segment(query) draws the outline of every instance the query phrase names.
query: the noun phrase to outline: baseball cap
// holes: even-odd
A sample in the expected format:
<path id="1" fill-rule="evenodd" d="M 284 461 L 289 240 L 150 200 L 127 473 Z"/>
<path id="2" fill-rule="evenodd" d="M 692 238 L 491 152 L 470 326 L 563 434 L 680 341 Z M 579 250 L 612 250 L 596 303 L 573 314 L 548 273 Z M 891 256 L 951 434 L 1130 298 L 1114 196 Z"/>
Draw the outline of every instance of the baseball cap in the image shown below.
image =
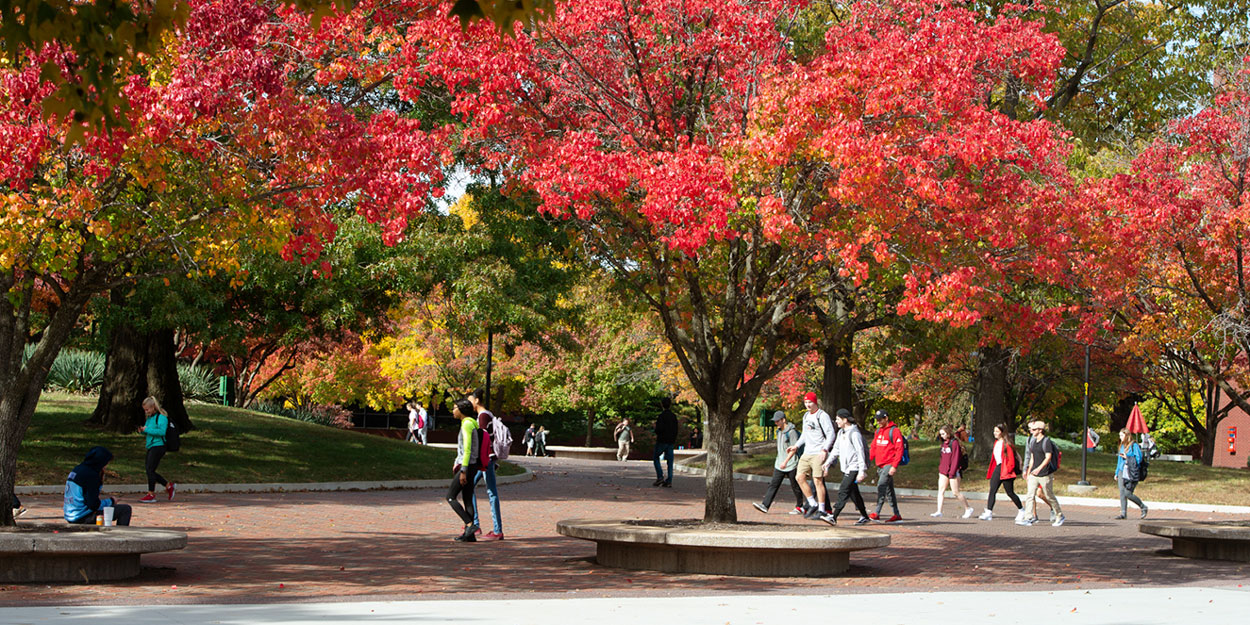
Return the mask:
<path id="1" fill-rule="evenodd" d="M 817 401 L 817 394 L 813 392 L 809 392 L 805 394 L 804 399 L 806 401 L 813 401 L 813 402 Z"/>
<path id="2" fill-rule="evenodd" d="M 889 418 L 885 410 L 877 410 L 875 413 L 875 418 L 879 420 L 883 420 Z"/>
<path id="3" fill-rule="evenodd" d="M 844 418 L 848 418 L 852 415 L 848 409 L 843 408 L 836 411 L 836 416 Z"/>
<path id="4" fill-rule="evenodd" d="M 774 414 L 772 420 L 775 422 L 782 421 L 786 419 L 786 415 L 785 415 L 784 411 L 777 410 Z"/>

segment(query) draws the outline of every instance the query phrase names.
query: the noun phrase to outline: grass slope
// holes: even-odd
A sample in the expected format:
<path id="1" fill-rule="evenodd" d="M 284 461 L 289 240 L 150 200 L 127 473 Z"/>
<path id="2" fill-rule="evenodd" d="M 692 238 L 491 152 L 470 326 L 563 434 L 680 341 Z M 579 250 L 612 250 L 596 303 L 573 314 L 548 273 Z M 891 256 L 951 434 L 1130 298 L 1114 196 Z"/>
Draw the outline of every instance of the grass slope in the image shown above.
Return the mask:
<path id="1" fill-rule="evenodd" d="M 167 479 L 188 483 L 252 483 L 435 479 L 450 478 L 454 452 L 343 430 L 238 409 L 204 404 L 187 404 L 191 418 L 197 429 L 183 436 L 181 451 L 167 454 L 158 469 Z M 48 393 L 41 400 L 19 452 L 18 485 L 62 484 L 69 470 L 79 463 L 92 445 L 104 445 L 116 456 L 108 468 L 107 483 L 145 484 L 143 435 L 105 432 L 83 425 L 95 407 L 95 399 Z M 504 462 L 499 474 L 510 475 L 522 472 L 518 466 Z"/>
<path id="2" fill-rule="evenodd" d="M 1159 501 L 1250 506 L 1250 471 L 1237 469 L 1213 468 L 1198 464 L 1156 461 L 1150 464 L 1149 478 L 1137 486 L 1136 493 L 1149 504 L 1150 500 Z M 896 487 L 936 490 L 937 486 L 937 472 L 940 459 L 936 441 L 910 441 L 910 463 L 899 470 L 895 477 Z M 1090 453 L 1086 472 L 1088 480 L 1097 489 L 1087 497 L 1118 498 L 1118 487 L 1113 477 L 1117 456 L 1103 452 Z M 1078 449 L 1064 449 L 1060 470 L 1056 476 L 1056 494 L 1065 494 L 1066 486 L 1074 484 L 1080 479 L 1081 453 Z M 771 476 L 775 454 L 770 452 L 751 456 L 735 461 L 735 471 Z M 964 490 L 975 492 L 987 492 L 986 465 L 973 463 L 961 482 Z M 842 477 L 836 466 L 827 480 L 835 484 Z M 1016 480 L 1016 491 L 1021 494 L 1024 490 L 1024 477 Z M 1023 446 L 1017 445 L 1016 449 L 1022 459 Z M 869 479 L 875 483 L 876 475 L 873 469 Z M 1004 498 L 1000 490 L 999 499 Z"/>

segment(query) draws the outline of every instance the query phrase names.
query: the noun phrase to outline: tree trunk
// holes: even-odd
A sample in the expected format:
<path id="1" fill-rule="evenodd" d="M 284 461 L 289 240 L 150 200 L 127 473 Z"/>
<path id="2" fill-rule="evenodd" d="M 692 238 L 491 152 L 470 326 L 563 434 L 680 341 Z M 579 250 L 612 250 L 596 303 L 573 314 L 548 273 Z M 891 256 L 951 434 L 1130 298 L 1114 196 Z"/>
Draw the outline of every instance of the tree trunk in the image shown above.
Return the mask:
<path id="1" fill-rule="evenodd" d="M 104 378 L 96 408 L 88 422 L 100 425 L 112 432 L 132 432 L 144 423 L 141 403 L 147 392 L 147 376 L 149 349 L 148 337 L 140 333 L 130 323 L 120 322 L 112 328 Z M 115 302 L 118 296 L 115 292 L 111 299 Z"/>
<path id="2" fill-rule="evenodd" d="M 1206 436 L 1201 440 L 1202 446 L 1201 457 L 1201 461 L 1204 466 L 1213 467 L 1215 452 L 1220 442 L 1217 428 L 1213 427 L 1207 427 L 1205 432 Z"/>
<path id="3" fill-rule="evenodd" d="M 989 458 L 994 443 L 993 432 L 995 426 L 1007 422 L 1007 373 L 1008 351 L 1000 347 L 995 346 L 981 348 L 978 368 L 975 407 L 972 432 L 975 439 L 971 456 L 974 460 L 983 461 Z"/>
<path id="4" fill-rule="evenodd" d="M 592 407 L 587 410 L 587 427 L 585 441 L 585 446 L 589 448 L 592 444 L 593 427 L 595 415 L 595 409 Z"/>
<path id="5" fill-rule="evenodd" d="M 705 433 L 705 446 L 707 450 L 705 508 L 704 522 L 713 523 L 737 523 L 735 496 L 733 480 L 733 432 L 736 425 L 732 412 L 705 406 L 707 421 L 707 429 Z"/>
<path id="6" fill-rule="evenodd" d="M 824 409 L 831 414 L 835 414 L 838 409 L 843 408 L 853 411 L 855 403 L 852 369 L 852 362 L 854 339 L 854 332 L 847 331 L 840 333 L 833 343 L 826 347 L 823 353 L 824 366 L 821 391 Z"/>
<path id="7" fill-rule="evenodd" d="M 183 395 L 177 369 L 176 349 L 173 329 L 154 331 L 146 336 L 148 347 L 146 374 L 146 395 L 151 395 L 155 397 L 170 420 L 184 433 L 190 431 L 193 427 L 185 407 Z"/>

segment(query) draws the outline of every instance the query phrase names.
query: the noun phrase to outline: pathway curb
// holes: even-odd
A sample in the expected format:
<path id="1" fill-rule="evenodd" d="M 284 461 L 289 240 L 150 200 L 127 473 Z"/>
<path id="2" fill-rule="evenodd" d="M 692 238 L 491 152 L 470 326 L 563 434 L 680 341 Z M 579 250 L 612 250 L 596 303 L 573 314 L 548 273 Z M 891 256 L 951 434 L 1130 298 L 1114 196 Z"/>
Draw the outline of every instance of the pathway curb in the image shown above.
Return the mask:
<path id="1" fill-rule="evenodd" d="M 397 490 L 448 487 L 450 476 L 446 479 L 426 480 L 358 481 L 344 482 L 220 484 L 177 484 L 177 493 L 253 493 Z M 64 493 L 64 485 L 16 486 L 16 495 L 37 495 L 60 494 Z M 105 493 L 147 493 L 146 484 L 106 484 Z M 535 474 L 528 467 L 520 467 L 525 471 L 519 475 L 501 476 L 496 479 L 498 484 L 510 484 L 526 482 L 535 479 Z"/>

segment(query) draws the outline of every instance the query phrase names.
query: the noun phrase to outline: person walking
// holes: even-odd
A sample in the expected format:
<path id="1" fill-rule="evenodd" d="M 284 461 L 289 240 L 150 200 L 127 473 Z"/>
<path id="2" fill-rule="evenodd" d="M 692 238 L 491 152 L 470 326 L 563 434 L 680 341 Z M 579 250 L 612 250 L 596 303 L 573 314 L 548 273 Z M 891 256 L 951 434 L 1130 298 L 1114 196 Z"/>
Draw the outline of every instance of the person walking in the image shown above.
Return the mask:
<path id="1" fill-rule="evenodd" d="M 474 390 L 467 398 L 471 403 L 477 415 L 478 427 L 489 433 L 490 447 L 481 450 L 481 454 L 490 458 L 483 469 L 478 472 L 476 478 L 478 482 L 485 482 L 493 525 L 492 531 L 481 536 L 480 540 L 487 541 L 500 540 L 504 539 L 496 477 L 498 462 L 507 456 L 512 439 L 503 421 L 491 413 L 482 403 L 485 396 L 484 390 L 479 388 Z M 480 529 L 479 511 L 474 494 L 473 506 L 474 510 L 473 526 L 475 535 Z"/>
<path id="2" fill-rule="evenodd" d="M 167 481 L 157 471 L 160 462 L 166 453 L 166 435 L 169 425 L 169 420 L 154 397 L 148 396 L 142 403 L 142 408 L 146 417 L 145 424 L 139 428 L 139 433 L 144 434 L 146 451 L 145 462 L 145 467 L 148 483 L 148 493 L 139 499 L 139 503 L 156 503 L 155 486 L 158 483 L 164 486 L 168 501 L 173 499 L 175 494 L 175 483 Z"/>
<path id="3" fill-rule="evenodd" d="M 634 440 L 632 430 L 629 425 L 629 420 L 625 417 L 616 427 L 614 431 L 618 444 L 617 459 L 622 462 L 627 460 L 630 453 L 630 447 Z"/>
<path id="4" fill-rule="evenodd" d="M 545 428 L 545 426 L 539 426 L 537 432 L 535 432 L 534 439 L 535 455 L 545 457 L 548 455 L 546 445 L 548 432 Z"/>
<path id="5" fill-rule="evenodd" d="M 1028 443 L 1026 497 L 1024 501 L 1024 518 L 1016 521 L 1016 525 L 1031 526 L 1036 522 L 1035 503 L 1039 488 L 1051 509 L 1054 519 L 1051 524 L 1055 527 L 1062 526 L 1066 520 L 1061 507 L 1053 492 L 1053 474 L 1057 469 L 1057 450 L 1052 440 L 1045 435 L 1045 423 L 1039 420 L 1028 423 L 1031 435 Z"/>
<path id="6" fill-rule="evenodd" d="M 482 438 L 478 431 L 476 412 L 468 399 L 459 399 L 454 403 L 453 416 L 460 421 L 457 448 L 453 469 L 454 474 L 446 498 L 450 506 L 464 524 L 463 532 L 453 539 L 458 542 L 476 542 L 474 523 L 477 508 L 474 504 L 474 492 L 477 474 L 479 468 Z M 456 501 L 457 495 L 463 499 L 463 505 Z"/>
<path id="7" fill-rule="evenodd" d="M 419 408 L 420 404 L 414 401 L 411 401 L 406 404 L 408 411 L 408 433 L 407 440 L 414 443 L 423 444 L 422 435 L 420 432 L 423 426 Z"/>
<path id="8" fill-rule="evenodd" d="M 877 499 L 875 511 L 868 517 L 873 520 L 880 520 L 880 513 L 888 499 L 893 511 L 893 516 L 882 522 L 896 522 L 902 520 L 894 486 L 894 478 L 903 455 L 904 440 L 900 430 L 884 410 L 879 410 L 874 414 L 878 425 L 869 455 L 875 462 L 878 468 Z"/>
<path id="9" fill-rule="evenodd" d="M 531 423 L 523 435 L 523 443 L 526 447 L 526 456 L 533 456 L 534 452 L 536 436 L 536 426 Z"/>
<path id="10" fill-rule="evenodd" d="M 804 496 L 797 480 L 798 459 L 793 451 L 787 451 L 793 446 L 797 445 L 800 437 L 798 431 L 787 420 L 784 411 L 777 410 L 772 417 L 777 431 L 776 445 L 777 451 L 772 478 L 767 488 L 762 502 L 753 502 L 753 506 L 762 513 L 767 513 L 783 481 L 788 479 L 797 504 L 789 514 L 799 514 L 803 513 Z"/>
<path id="11" fill-rule="evenodd" d="M 20 499 L 18 497 L 15 492 L 11 494 L 11 507 L 12 517 L 15 519 L 25 514 L 27 510 L 21 503 Z"/>
<path id="12" fill-rule="evenodd" d="M 113 520 L 116 525 L 129 526 L 132 515 L 132 506 L 118 503 L 117 498 L 101 498 L 104 470 L 105 466 L 113 459 L 113 455 L 106 447 L 96 446 L 88 451 L 83 461 L 72 470 L 67 477 L 63 496 L 63 516 L 68 523 L 90 525 L 95 523 L 96 516 L 104 513 L 104 508 L 113 507 Z"/>
<path id="13" fill-rule="evenodd" d="M 938 431 L 941 456 L 938 479 L 937 510 L 929 516 L 934 517 L 941 517 L 945 492 L 949 484 L 952 493 L 963 505 L 965 509 L 962 518 L 966 519 L 972 517 L 974 510 L 960 490 L 962 471 L 967 468 L 967 460 L 958 441 L 954 436 L 951 427 L 943 424 Z"/>
<path id="14" fill-rule="evenodd" d="M 838 517 L 848 500 L 852 501 L 861 515 L 855 524 L 860 525 L 870 521 L 862 495 L 858 486 L 868 475 L 867 455 L 864 446 L 864 439 L 848 409 L 839 409 L 835 418 L 835 424 L 839 429 L 832 452 L 825 462 L 825 470 L 831 465 L 834 459 L 838 459 L 843 476 L 838 492 L 838 498 L 831 512 L 820 517 L 826 523 L 836 526 Z"/>
<path id="15" fill-rule="evenodd" d="M 816 519 L 826 511 L 827 493 L 824 481 L 825 461 L 834 444 L 837 433 L 832 420 L 826 412 L 818 407 L 817 396 L 814 392 L 808 392 L 804 397 L 805 412 L 803 418 L 803 429 L 799 442 L 787 449 L 788 453 L 801 453 L 796 470 L 800 486 L 806 502 L 803 518 Z M 813 484 L 808 484 L 809 477 Z"/>
<path id="16" fill-rule="evenodd" d="M 1143 460 L 1143 452 L 1139 444 L 1134 439 L 1133 434 L 1126 429 L 1121 429 L 1119 433 L 1120 443 L 1117 452 L 1117 464 L 1115 475 L 1119 489 L 1120 513 L 1114 519 L 1123 520 L 1127 515 L 1127 504 L 1130 500 L 1140 508 L 1140 519 L 1145 519 L 1149 509 L 1134 492 L 1136 486 L 1140 480 L 1140 470 Z"/>
<path id="17" fill-rule="evenodd" d="M 653 451 L 653 463 L 657 478 L 653 486 L 671 487 L 674 458 L 674 449 L 678 431 L 678 422 L 676 416 L 671 410 L 671 398 L 665 397 L 660 400 L 662 411 L 657 417 L 654 431 L 655 435 L 655 445 Z M 665 459 L 667 464 L 667 477 L 663 474 L 660 460 L 662 455 Z"/>
<path id="18" fill-rule="evenodd" d="M 1017 458 L 1012 442 L 1013 436 L 1004 423 L 994 426 L 993 433 L 995 440 L 991 455 L 991 461 L 986 477 L 990 481 L 986 507 L 984 511 L 978 518 L 987 521 L 992 520 L 996 497 L 998 491 L 1001 485 L 1007 495 L 1017 508 L 1016 521 L 1023 519 L 1023 505 L 1014 490 L 1014 482 L 1018 474 Z"/>
<path id="19" fill-rule="evenodd" d="M 1091 452 L 1095 451 L 1100 443 L 1100 436 L 1096 431 L 1091 428 L 1086 428 L 1086 441 L 1085 443 L 1086 451 Z"/>

